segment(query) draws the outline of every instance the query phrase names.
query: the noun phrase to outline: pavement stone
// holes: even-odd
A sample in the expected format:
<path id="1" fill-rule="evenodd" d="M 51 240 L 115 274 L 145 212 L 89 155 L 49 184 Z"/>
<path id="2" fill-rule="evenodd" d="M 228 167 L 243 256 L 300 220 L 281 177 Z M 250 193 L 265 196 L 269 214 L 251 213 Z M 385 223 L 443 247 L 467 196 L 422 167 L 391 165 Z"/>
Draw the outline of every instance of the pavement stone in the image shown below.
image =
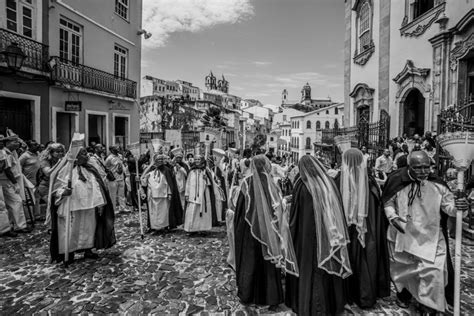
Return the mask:
<path id="1" fill-rule="evenodd" d="M 135 315 L 139 314 L 196 315 L 294 315 L 284 304 L 270 311 L 267 306 L 243 306 L 237 298 L 234 271 L 225 263 L 228 247 L 225 226 L 218 227 L 208 234 L 191 236 L 179 229 L 172 232 L 146 235 L 143 241 L 140 237 L 137 212 L 118 215 L 116 219 L 116 234 L 118 242 L 113 248 L 98 252 L 101 257 L 97 260 L 84 259 L 81 254 L 76 255 L 77 260 L 66 269 L 60 264 L 49 264 L 49 235 L 45 226 L 39 223 L 32 233 L 20 235 L 16 238 L 0 238 L 0 315 L 47 315 L 56 314 L 60 315 L 119 314 Z M 474 315 L 474 266 L 473 262 L 474 244 L 467 240 L 462 247 L 462 277 L 461 310 L 463 314 Z M 373 308 L 362 310 L 353 304 L 344 314 L 371 315 L 409 315 L 415 312 L 413 305 L 408 309 L 401 309 L 395 304 L 396 299 L 394 293 L 389 297 L 379 300 Z M 454 243 L 450 240 L 451 249 Z"/>

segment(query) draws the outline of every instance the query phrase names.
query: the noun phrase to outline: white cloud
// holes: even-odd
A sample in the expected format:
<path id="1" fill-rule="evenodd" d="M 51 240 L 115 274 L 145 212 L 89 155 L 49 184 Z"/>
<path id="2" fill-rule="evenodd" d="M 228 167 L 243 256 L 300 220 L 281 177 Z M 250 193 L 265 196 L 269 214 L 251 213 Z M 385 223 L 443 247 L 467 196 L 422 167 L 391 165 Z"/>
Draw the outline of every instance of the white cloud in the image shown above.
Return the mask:
<path id="1" fill-rule="evenodd" d="M 255 61 L 251 62 L 256 66 L 258 67 L 262 67 L 267 66 L 272 64 L 272 62 L 264 61 Z"/>
<path id="2" fill-rule="evenodd" d="M 170 35 L 176 32 L 198 32 L 202 30 L 207 29 L 219 24 L 231 24 L 238 23 L 249 18 L 253 15 L 253 7 L 249 0 L 143 0 L 143 28 L 152 33 L 152 37 L 143 41 L 144 46 L 149 47 L 160 47 L 165 45 Z"/>

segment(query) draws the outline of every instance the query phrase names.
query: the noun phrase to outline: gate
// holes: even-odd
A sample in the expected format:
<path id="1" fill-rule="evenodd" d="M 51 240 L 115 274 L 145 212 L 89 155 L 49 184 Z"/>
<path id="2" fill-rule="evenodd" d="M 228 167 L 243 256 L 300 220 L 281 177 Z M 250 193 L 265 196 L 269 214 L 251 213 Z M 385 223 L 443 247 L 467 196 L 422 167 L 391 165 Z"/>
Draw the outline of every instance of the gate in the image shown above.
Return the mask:
<path id="1" fill-rule="evenodd" d="M 332 146 L 325 150 L 327 156 L 331 156 L 331 162 L 341 163 L 341 154 L 334 143 L 334 137 L 343 135 L 351 138 L 352 147 L 360 148 L 364 145 L 366 147 L 370 156 L 371 156 L 370 163 L 374 164 L 376 158 L 382 154 L 383 150 L 387 148 L 389 143 L 390 121 L 390 117 L 385 110 L 380 110 L 380 119 L 378 122 L 370 123 L 363 117 L 359 121 L 358 125 L 345 128 L 338 128 L 337 120 L 333 129 L 326 129 L 322 130 L 322 143 L 330 145 Z M 328 149 L 331 153 L 328 155 Z"/>

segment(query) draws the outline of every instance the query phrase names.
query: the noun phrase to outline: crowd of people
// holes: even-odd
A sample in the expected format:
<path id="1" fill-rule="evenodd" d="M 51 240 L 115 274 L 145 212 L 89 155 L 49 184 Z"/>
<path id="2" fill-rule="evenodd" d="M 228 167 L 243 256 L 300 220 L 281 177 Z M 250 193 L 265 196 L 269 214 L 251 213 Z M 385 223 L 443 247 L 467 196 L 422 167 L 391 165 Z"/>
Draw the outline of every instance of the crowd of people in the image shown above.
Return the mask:
<path id="1" fill-rule="evenodd" d="M 138 157 L 118 146 L 109 146 L 109 155 L 102 144 L 81 145 L 76 152 L 58 143 L 49 143 L 43 146 L 32 140 L 23 143 L 16 135 L 0 136 L 0 235 L 8 237 L 30 232 L 25 214 L 29 214 L 30 222 L 44 219 L 51 234 L 50 250 L 51 260 L 73 262 L 76 253 L 84 253 L 84 258 L 98 258 L 92 250 L 112 247 L 116 241 L 114 223 L 116 214 L 136 211 L 142 207 L 147 213 L 147 232 L 155 234 L 168 233 L 181 228 L 191 236 L 203 234 L 218 225 L 226 225 L 229 242 L 228 264 L 235 270 L 238 296 L 242 303 L 275 306 L 284 303 L 299 315 L 335 314 L 343 311 L 346 305 L 354 303 L 363 308 L 372 307 L 378 298 L 390 296 L 390 282 L 394 282 L 399 306 L 407 307 L 413 297 L 424 313 L 445 312 L 453 303 L 453 269 L 448 245 L 447 217 L 469 210 L 466 198 L 455 196 L 446 183 L 431 172 L 435 142 L 428 132 L 423 138 L 415 136 L 413 141 L 398 137 L 373 163 L 365 148 L 344 150 L 339 167 L 328 165 L 316 156 L 304 155 L 295 166 L 261 149 L 246 149 L 241 153 L 236 148 L 216 149 L 196 147 L 192 154 L 180 148 L 153 147 Z M 24 212 L 32 200 L 35 212 Z"/>

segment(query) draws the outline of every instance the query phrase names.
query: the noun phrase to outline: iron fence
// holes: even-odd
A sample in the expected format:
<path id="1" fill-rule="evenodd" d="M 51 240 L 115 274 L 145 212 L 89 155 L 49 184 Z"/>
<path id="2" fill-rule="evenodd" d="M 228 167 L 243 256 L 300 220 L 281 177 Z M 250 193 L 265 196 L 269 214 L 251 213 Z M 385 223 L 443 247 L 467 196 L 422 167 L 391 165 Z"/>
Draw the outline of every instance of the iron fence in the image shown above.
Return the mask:
<path id="1" fill-rule="evenodd" d="M 116 76 L 113 74 L 67 60 L 55 56 L 52 58 L 54 66 L 52 73 L 52 80 L 65 84 L 69 84 L 75 86 L 105 92 L 124 97 L 136 98 L 137 94 L 137 83 L 134 81 Z"/>
<path id="2" fill-rule="evenodd" d="M 352 147 L 360 148 L 364 146 L 366 147 L 371 159 L 369 161 L 373 164 L 376 158 L 382 154 L 383 150 L 387 148 L 389 143 L 390 117 L 385 110 L 381 110 L 380 115 L 380 121 L 371 123 L 363 120 L 357 125 L 345 128 L 339 128 L 337 120 L 333 129 L 322 129 L 322 143 L 328 145 L 332 145 L 332 147 L 325 147 L 325 151 L 328 156 L 328 150 L 332 152 L 331 163 L 340 162 L 341 154 L 335 145 L 334 140 L 335 136 L 346 136 L 351 139 Z"/>
<path id="3" fill-rule="evenodd" d="M 7 47 L 13 43 L 16 43 L 26 56 L 23 63 L 23 67 L 27 67 L 33 69 L 41 71 L 46 71 L 46 66 L 48 59 L 48 46 L 36 41 L 5 29 L 0 28 L 0 51 L 4 51 Z M 0 62 L 4 62 L 6 58 L 2 55 L 0 55 Z"/>

